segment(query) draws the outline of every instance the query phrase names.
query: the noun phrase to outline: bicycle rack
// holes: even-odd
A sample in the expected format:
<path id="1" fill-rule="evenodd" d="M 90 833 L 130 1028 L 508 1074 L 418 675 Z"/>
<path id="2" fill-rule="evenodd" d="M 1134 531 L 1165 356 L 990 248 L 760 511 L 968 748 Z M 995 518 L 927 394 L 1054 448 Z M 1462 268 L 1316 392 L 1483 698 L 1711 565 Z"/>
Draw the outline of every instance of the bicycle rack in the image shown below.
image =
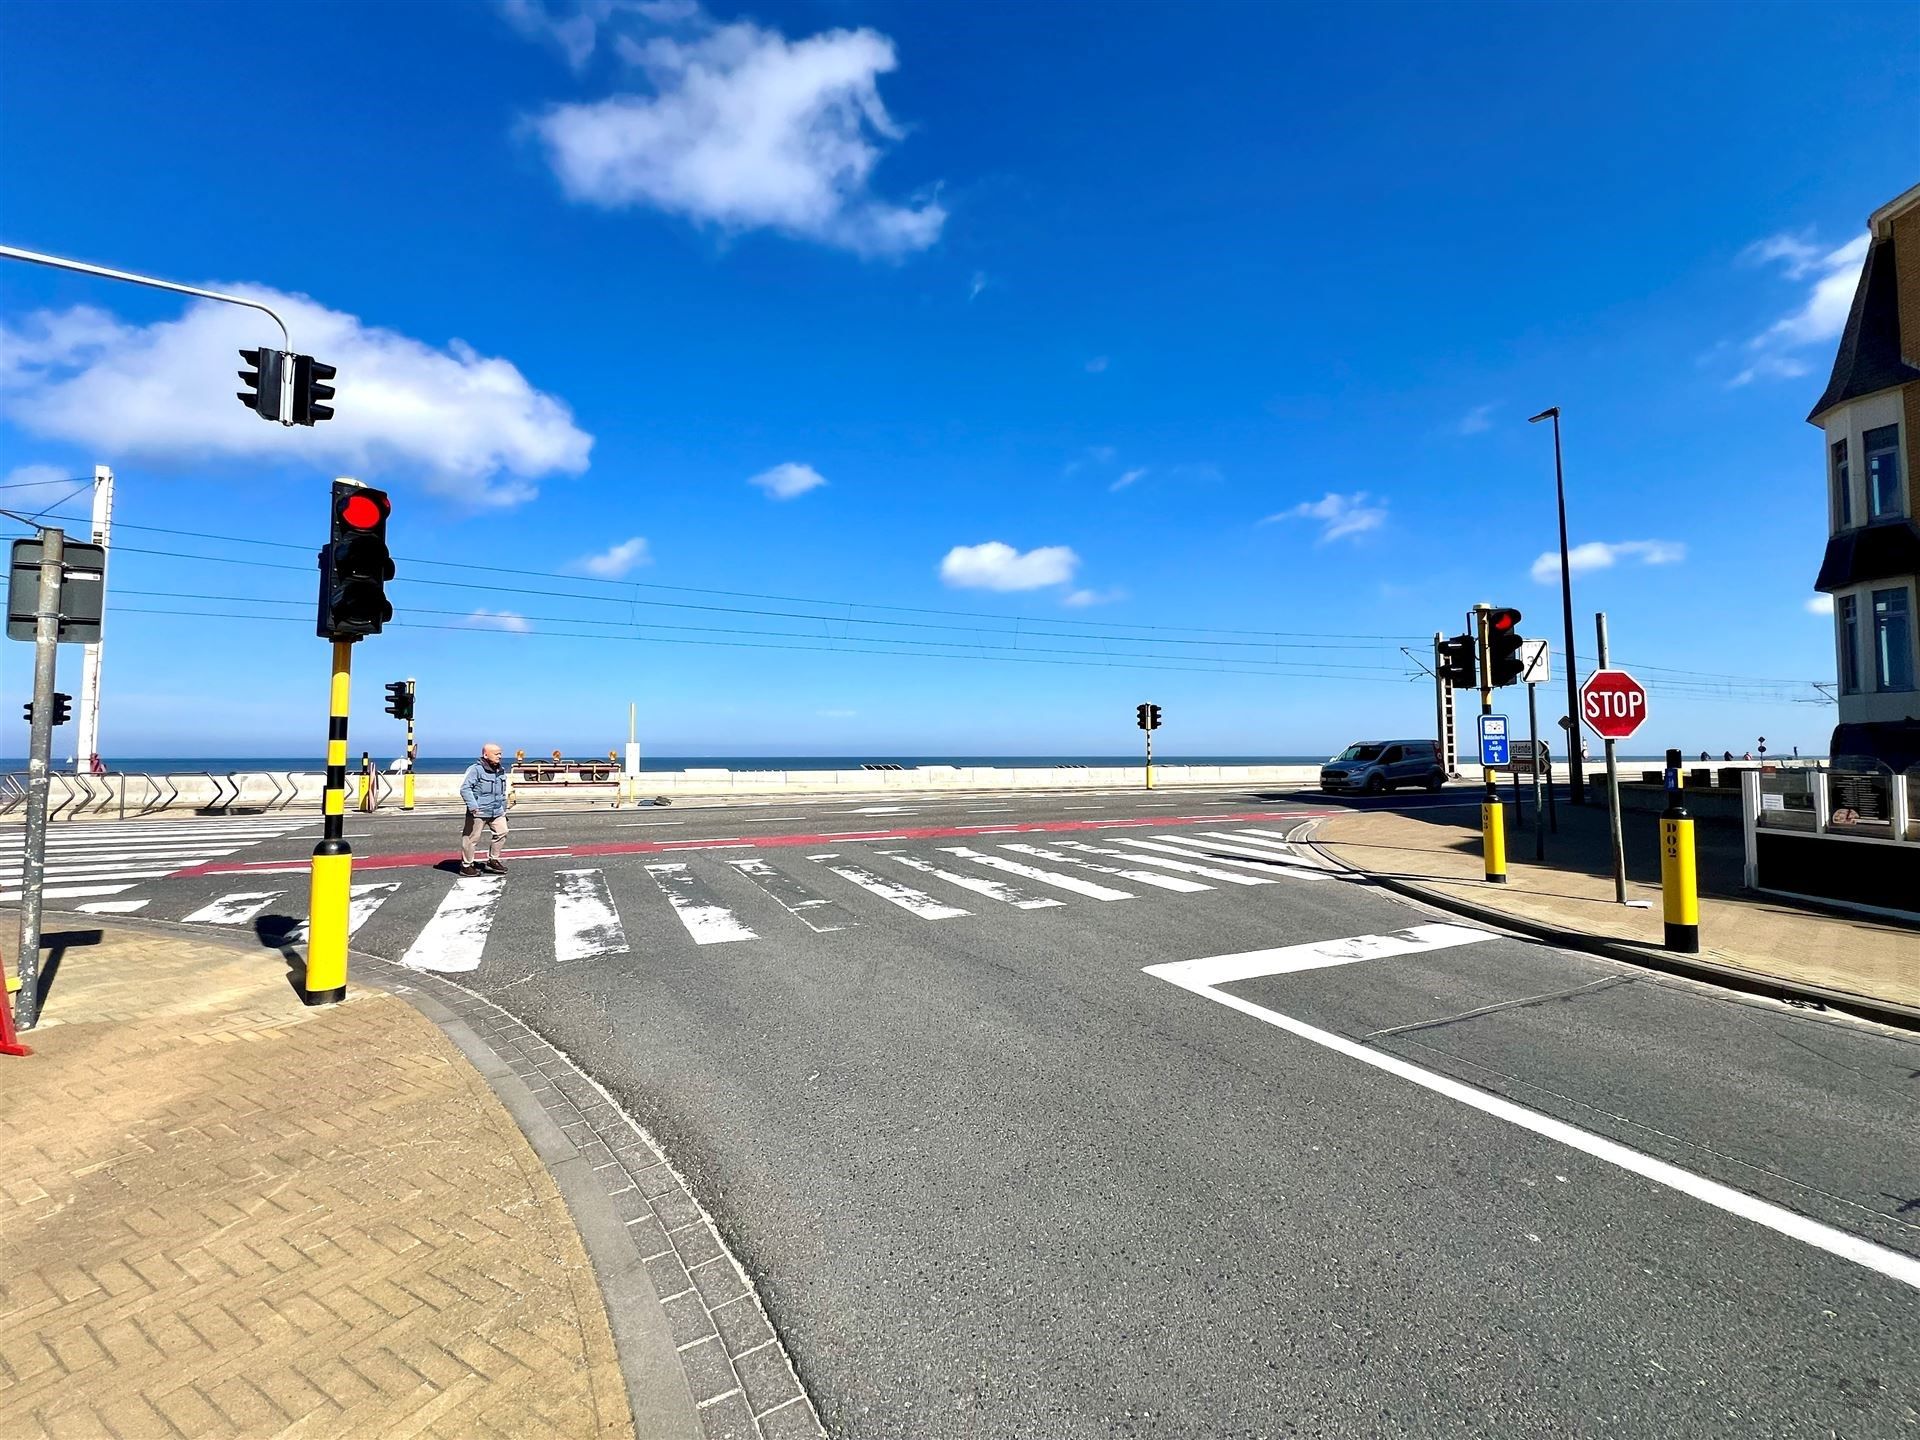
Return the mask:
<path id="1" fill-rule="evenodd" d="M 9 814 L 27 799 L 27 791 L 20 779 L 21 772 L 9 772 L 0 776 L 0 815 Z"/>

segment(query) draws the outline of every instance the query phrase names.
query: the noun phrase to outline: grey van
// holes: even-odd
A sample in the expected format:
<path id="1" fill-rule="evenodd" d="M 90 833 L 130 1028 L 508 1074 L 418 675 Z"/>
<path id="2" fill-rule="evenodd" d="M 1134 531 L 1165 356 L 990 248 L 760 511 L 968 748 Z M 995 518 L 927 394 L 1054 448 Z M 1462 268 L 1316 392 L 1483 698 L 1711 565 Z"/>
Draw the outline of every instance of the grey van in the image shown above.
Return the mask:
<path id="1" fill-rule="evenodd" d="M 1380 794 L 1407 786 L 1423 786 L 1430 791 L 1439 791 L 1447 778 L 1435 740 L 1404 740 L 1363 741 L 1352 744 L 1321 767 L 1320 787 L 1324 792 Z"/>

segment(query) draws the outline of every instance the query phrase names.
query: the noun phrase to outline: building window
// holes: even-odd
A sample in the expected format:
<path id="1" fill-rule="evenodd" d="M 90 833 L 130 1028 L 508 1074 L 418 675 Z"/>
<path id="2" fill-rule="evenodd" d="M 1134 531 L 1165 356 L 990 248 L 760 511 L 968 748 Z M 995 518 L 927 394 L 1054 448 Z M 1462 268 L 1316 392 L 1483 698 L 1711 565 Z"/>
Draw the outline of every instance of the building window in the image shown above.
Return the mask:
<path id="1" fill-rule="evenodd" d="M 1842 694 L 1857 694 L 1860 690 L 1860 660 L 1858 599 L 1853 595 L 1841 596 L 1839 603 L 1840 655 L 1840 675 Z"/>
<path id="2" fill-rule="evenodd" d="M 1899 432 L 1896 424 L 1865 431 L 1862 438 L 1865 455 L 1869 518 L 1875 520 L 1900 515 L 1905 511 L 1902 502 L 1899 460 Z"/>
<path id="3" fill-rule="evenodd" d="M 1833 489 L 1834 530 L 1850 527 L 1853 523 L 1847 442 L 1844 438 L 1831 444 L 1831 478 Z"/>
<path id="4" fill-rule="evenodd" d="M 1872 592 L 1876 689 L 1883 691 L 1900 692 L 1913 690 L 1912 636 L 1908 594 L 1905 586 Z"/>

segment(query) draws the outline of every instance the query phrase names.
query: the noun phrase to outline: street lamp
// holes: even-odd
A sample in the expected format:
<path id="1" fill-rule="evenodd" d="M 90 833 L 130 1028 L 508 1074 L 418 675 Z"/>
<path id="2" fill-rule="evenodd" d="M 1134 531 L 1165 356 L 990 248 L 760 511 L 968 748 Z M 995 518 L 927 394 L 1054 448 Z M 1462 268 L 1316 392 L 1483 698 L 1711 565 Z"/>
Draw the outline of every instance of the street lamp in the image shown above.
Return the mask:
<path id="1" fill-rule="evenodd" d="M 1571 593 L 1569 555 L 1560 433 L 1560 409 L 1553 406 L 1529 418 L 1529 424 L 1551 418 L 1553 424 L 1563 606 L 1569 729 L 1567 737 L 1570 795 L 1573 804 L 1584 804 L 1584 778 L 1580 747 L 1581 738 L 1578 706 L 1573 611 Z"/>

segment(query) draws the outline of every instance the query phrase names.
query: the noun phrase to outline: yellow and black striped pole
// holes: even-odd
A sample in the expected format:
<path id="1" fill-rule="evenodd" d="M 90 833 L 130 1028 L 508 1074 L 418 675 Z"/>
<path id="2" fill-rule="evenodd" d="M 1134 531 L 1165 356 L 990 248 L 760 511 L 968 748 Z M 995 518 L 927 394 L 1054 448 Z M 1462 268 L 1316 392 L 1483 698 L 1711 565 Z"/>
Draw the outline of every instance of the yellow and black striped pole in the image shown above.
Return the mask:
<path id="1" fill-rule="evenodd" d="M 415 807 L 415 786 L 414 769 L 417 758 L 414 717 L 412 711 L 413 682 L 408 680 L 409 707 L 406 723 L 406 752 L 407 766 L 403 774 L 402 787 L 402 810 L 411 812 Z"/>
<path id="2" fill-rule="evenodd" d="M 347 973 L 348 913 L 353 855 L 344 835 L 345 792 L 352 642 L 336 640 L 333 644 L 328 743 L 323 812 L 323 837 L 314 849 L 311 868 L 308 945 L 302 999 L 309 1005 L 338 1003 L 345 998 Z"/>
<path id="3" fill-rule="evenodd" d="M 1679 770 L 1671 765 L 1668 771 L 1668 805 L 1660 820 L 1665 948 L 1682 953 L 1696 954 L 1700 951 L 1697 878 L 1693 821 L 1682 803 Z"/>
<path id="4" fill-rule="evenodd" d="M 1508 884 L 1503 805 L 1500 801 L 1496 777 L 1492 769 L 1485 765 L 1483 753 L 1483 786 L 1482 825 L 1484 877 L 1488 884 Z M 1488 627 L 1489 610 L 1484 606 L 1476 606 L 1473 612 L 1481 705 L 1480 713 L 1484 717 L 1492 713 L 1491 691 L 1492 677 Z"/>

